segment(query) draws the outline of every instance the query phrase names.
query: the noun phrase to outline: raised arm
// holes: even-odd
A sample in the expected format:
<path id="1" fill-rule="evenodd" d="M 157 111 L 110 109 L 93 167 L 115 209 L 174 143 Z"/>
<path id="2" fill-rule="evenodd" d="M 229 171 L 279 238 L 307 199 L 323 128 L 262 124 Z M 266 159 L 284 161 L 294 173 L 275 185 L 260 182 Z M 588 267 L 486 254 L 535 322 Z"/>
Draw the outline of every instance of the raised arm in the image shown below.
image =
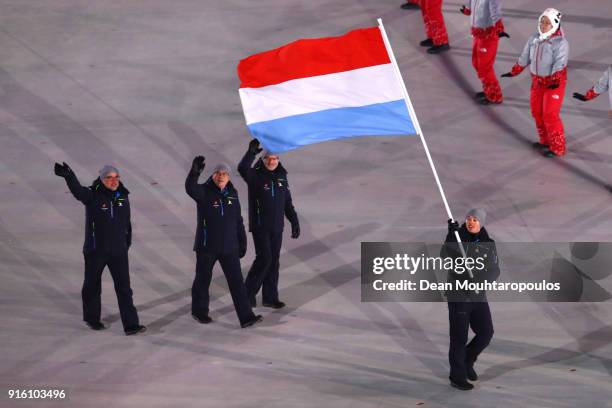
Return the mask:
<path id="1" fill-rule="evenodd" d="M 205 198 L 205 194 L 204 190 L 197 182 L 199 177 L 201 173 L 205 167 L 205 160 L 204 156 L 196 156 L 193 161 L 190 171 L 187 176 L 185 183 L 185 188 L 186 192 L 190 197 L 196 201 L 201 201 Z"/>
<path id="2" fill-rule="evenodd" d="M 238 171 L 241 176 L 248 185 L 252 176 L 253 171 L 251 167 L 254 160 L 257 154 L 262 150 L 257 139 L 253 139 L 249 144 L 249 148 L 243 157 L 238 166 Z"/>
<path id="3" fill-rule="evenodd" d="M 57 176 L 64 178 L 70 191 L 75 198 L 84 204 L 88 204 L 88 203 L 93 197 L 93 192 L 88 188 L 81 185 L 76 176 L 72 170 L 69 165 L 64 162 L 60 164 L 56 162 L 54 166 L 54 171 Z"/>

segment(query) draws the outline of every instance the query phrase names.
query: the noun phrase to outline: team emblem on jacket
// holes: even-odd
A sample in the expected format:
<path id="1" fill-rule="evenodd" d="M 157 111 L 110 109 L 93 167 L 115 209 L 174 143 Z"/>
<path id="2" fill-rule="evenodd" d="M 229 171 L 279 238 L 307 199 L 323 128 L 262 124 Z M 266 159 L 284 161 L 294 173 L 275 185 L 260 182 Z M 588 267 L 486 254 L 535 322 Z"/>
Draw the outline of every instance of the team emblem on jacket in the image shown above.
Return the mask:
<path id="1" fill-rule="evenodd" d="M 106 203 L 103 203 L 101 207 L 102 210 L 108 210 L 108 207 Z"/>
<path id="2" fill-rule="evenodd" d="M 219 207 L 219 203 L 216 199 L 213 203 L 213 207 L 217 208 Z"/>
<path id="3" fill-rule="evenodd" d="M 264 184 L 263 188 L 265 189 L 263 190 L 267 190 L 266 191 L 270 189 L 270 188 L 267 183 L 265 184 Z"/>

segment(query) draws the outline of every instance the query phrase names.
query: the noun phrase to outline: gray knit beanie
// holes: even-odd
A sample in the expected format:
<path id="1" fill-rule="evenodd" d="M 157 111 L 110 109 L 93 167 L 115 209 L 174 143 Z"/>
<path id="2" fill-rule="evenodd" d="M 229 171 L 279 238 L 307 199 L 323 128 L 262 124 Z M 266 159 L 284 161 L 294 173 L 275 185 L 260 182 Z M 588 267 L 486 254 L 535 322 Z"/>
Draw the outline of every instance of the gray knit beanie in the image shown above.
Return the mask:
<path id="1" fill-rule="evenodd" d="M 472 216 L 478 219 L 480 223 L 481 226 L 484 226 L 486 219 L 486 211 L 483 209 L 478 208 L 474 208 L 470 210 L 469 210 L 465 217 L 466 219 L 470 216 Z"/>
<path id="2" fill-rule="evenodd" d="M 101 181 L 110 173 L 115 173 L 119 176 L 119 172 L 116 167 L 115 167 L 111 165 L 104 165 L 99 171 L 99 177 Z"/>
<path id="3" fill-rule="evenodd" d="M 217 172 L 222 171 L 228 173 L 231 177 L 231 170 L 229 166 L 225 163 L 222 162 L 217 164 L 213 167 L 213 174 Z"/>

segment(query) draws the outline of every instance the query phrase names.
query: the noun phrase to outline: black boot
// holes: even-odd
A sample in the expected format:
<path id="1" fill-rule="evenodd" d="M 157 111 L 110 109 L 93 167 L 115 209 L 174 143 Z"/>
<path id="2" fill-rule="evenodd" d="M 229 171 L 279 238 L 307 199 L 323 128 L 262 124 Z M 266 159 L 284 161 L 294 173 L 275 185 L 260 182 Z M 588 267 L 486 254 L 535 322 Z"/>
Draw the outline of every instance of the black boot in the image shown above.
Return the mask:
<path id="1" fill-rule="evenodd" d="M 417 5 L 418 4 L 408 2 L 401 5 L 401 9 L 408 10 L 416 10 L 421 8 Z"/>
<path id="2" fill-rule="evenodd" d="M 542 144 L 538 142 L 534 142 L 532 145 L 533 148 L 536 149 L 548 149 L 549 146 L 548 145 Z"/>
<path id="3" fill-rule="evenodd" d="M 243 323 L 241 323 L 241 328 L 247 328 L 252 326 L 262 321 L 263 319 L 261 315 L 255 315 L 254 317 L 247 321 Z"/>
<path id="4" fill-rule="evenodd" d="M 126 335 L 128 336 L 137 334 L 145 332 L 147 330 L 145 326 L 142 325 L 139 325 L 130 327 L 124 329 Z"/>
<path id="5" fill-rule="evenodd" d="M 474 368 L 473 364 L 466 363 L 467 378 L 471 381 L 476 381 L 478 380 L 478 376 L 474 369 Z"/>
<path id="6" fill-rule="evenodd" d="M 428 48 L 427 52 L 430 54 L 438 54 L 442 52 L 446 51 L 450 49 L 450 45 L 447 43 L 448 44 L 434 45 L 432 47 Z"/>
<path id="7" fill-rule="evenodd" d="M 431 47 L 435 44 L 433 44 L 433 40 L 429 38 L 427 38 L 427 39 L 420 42 L 420 46 L 425 47 Z"/>
<path id="8" fill-rule="evenodd" d="M 208 316 L 199 316 L 195 314 L 192 314 L 193 319 L 202 324 L 208 324 L 212 322 L 212 319 Z"/>
<path id="9" fill-rule="evenodd" d="M 492 101 L 485 97 L 484 97 L 477 100 L 477 103 L 481 105 L 490 105 L 499 104 L 503 103 L 501 101 L 497 102 Z"/>
<path id="10" fill-rule="evenodd" d="M 551 158 L 557 157 L 557 155 L 549 149 L 547 147 L 547 149 L 541 152 L 541 153 L 544 157 Z"/>
<path id="11" fill-rule="evenodd" d="M 480 91 L 482 92 L 476 92 L 474 96 L 475 99 L 479 99 L 484 98 L 486 97 L 484 92 Z"/>
<path id="12" fill-rule="evenodd" d="M 454 379 L 450 377 L 449 377 L 451 386 L 460 390 L 471 390 L 475 387 L 465 379 L 461 380 Z"/>
<path id="13" fill-rule="evenodd" d="M 102 322 L 98 321 L 99 322 L 86 322 L 87 326 L 91 329 L 95 331 L 98 331 L 106 329 L 106 328 Z"/>
<path id="14" fill-rule="evenodd" d="M 280 301 L 276 301 L 276 302 L 267 303 L 263 303 L 263 306 L 266 307 L 276 309 L 280 309 L 286 306 L 284 302 Z"/>

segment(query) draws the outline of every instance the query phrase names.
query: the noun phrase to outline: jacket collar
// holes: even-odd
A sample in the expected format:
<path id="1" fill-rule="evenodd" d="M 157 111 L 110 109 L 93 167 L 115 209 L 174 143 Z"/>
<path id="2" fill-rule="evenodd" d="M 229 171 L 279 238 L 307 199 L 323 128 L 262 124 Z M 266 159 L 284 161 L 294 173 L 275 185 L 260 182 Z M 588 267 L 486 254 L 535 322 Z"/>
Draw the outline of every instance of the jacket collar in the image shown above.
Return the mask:
<path id="1" fill-rule="evenodd" d="M 106 188 L 99 178 L 96 178 L 93 182 L 91 186 L 92 189 L 100 191 L 107 195 L 111 196 L 115 194 L 116 193 Z M 128 195 L 130 193 L 128 189 L 121 183 L 123 182 L 119 182 L 119 186 L 116 192 L 118 192 L 124 195 Z"/>
<path id="2" fill-rule="evenodd" d="M 265 166 L 262 158 L 259 158 L 255 165 L 255 170 L 261 174 L 265 174 L 277 177 L 285 177 L 287 174 L 287 172 L 280 161 L 276 169 L 273 171 L 268 170 Z"/>
<path id="3" fill-rule="evenodd" d="M 223 195 L 223 192 L 221 190 L 214 182 L 211 175 L 204 184 L 205 188 L 206 188 L 220 195 Z M 228 182 L 225 188 L 225 191 L 229 194 L 235 193 L 235 189 L 231 181 L 228 181 Z"/>
<path id="4" fill-rule="evenodd" d="M 494 241 L 489 237 L 487 230 L 482 226 L 481 229 L 477 234 L 473 234 L 468 231 L 466 227 L 465 223 L 460 226 L 459 233 L 462 241 L 469 242 L 490 242 Z"/>

